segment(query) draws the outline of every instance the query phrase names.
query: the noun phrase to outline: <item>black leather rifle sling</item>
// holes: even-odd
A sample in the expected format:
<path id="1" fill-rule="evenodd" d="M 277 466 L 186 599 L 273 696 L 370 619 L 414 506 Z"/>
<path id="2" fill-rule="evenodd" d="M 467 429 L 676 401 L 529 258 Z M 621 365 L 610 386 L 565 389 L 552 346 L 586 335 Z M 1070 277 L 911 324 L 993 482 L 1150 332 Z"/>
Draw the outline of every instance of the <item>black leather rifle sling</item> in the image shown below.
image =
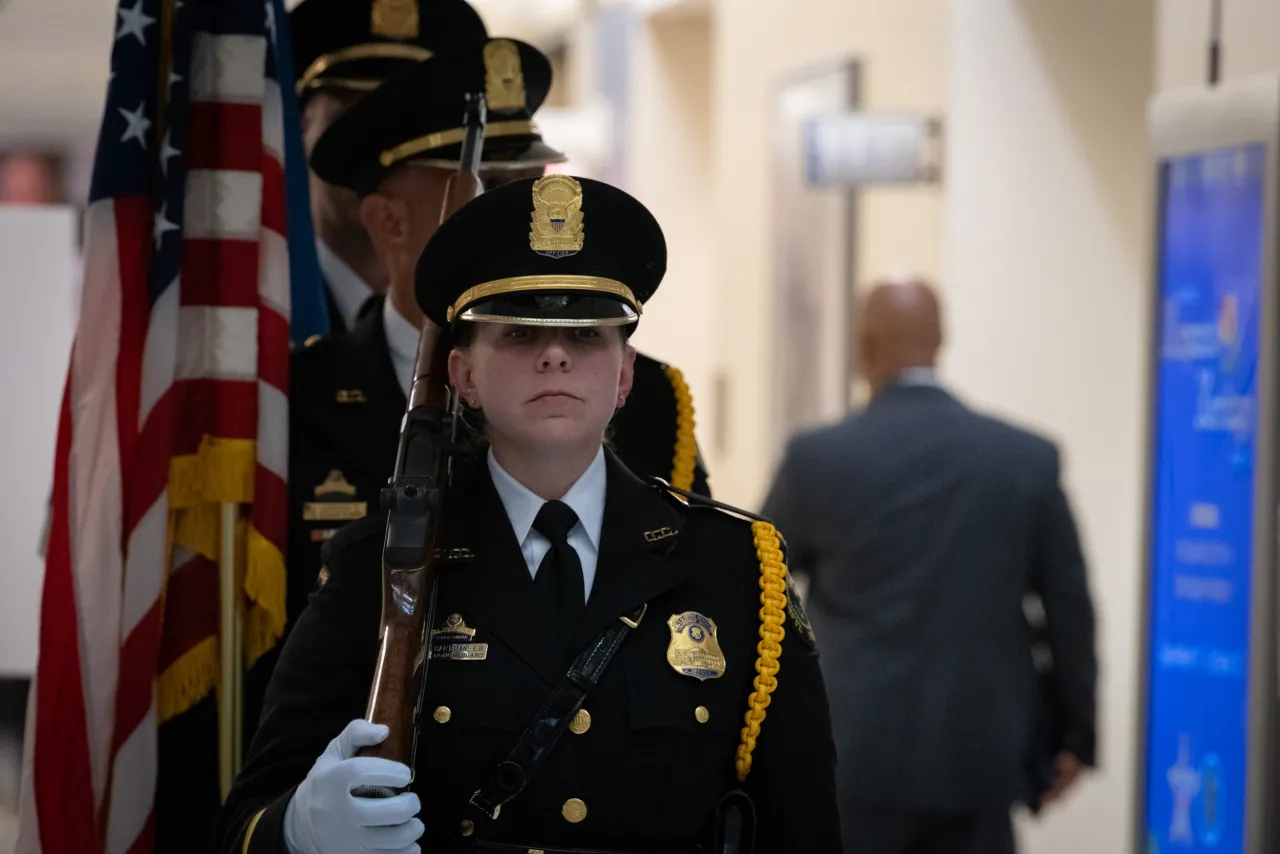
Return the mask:
<path id="1" fill-rule="evenodd" d="M 488 782 L 471 796 L 469 806 L 478 827 L 483 820 L 496 820 L 502 807 L 520 794 L 527 786 L 553 749 L 612 659 L 630 630 L 639 626 L 647 610 L 647 604 L 609 624 L 588 648 L 578 656 L 539 710 L 508 757 L 498 765 Z"/>

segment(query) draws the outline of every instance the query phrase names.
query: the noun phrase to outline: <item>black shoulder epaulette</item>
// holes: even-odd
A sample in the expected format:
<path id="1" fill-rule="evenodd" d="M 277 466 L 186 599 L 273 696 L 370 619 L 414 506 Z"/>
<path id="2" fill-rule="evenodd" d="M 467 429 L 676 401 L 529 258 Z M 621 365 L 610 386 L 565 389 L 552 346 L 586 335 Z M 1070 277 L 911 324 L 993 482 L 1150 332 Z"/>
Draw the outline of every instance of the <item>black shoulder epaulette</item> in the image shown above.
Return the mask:
<path id="1" fill-rule="evenodd" d="M 322 562 L 328 563 L 328 555 L 335 549 L 339 549 L 368 538 L 381 535 L 385 529 L 386 521 L 386 513 L 382 511 L 375 512 L 341 526 L 321 547 Z"/>
<path id="2" fill-rule="evenodd" d="M 648 484 L 687 506 L 714 509 L 737 517 L 745 521 L 762 522 L 772 527 L 784 555 L 787 548 L 785 538 L 769 518 L 673 486 L 660 477 L 652 476 L 646 479 Z M 814 633 L 791 574 L 784 566 L 785 580 L 785 602 L 792 626 L 804 643 L 811 649 L 816 645 Z M 762 556 L 761 573 L 767 572 L 768 564 L 764 562 Z"/>
<path id="3" fill-rule="evenodd" d="M 713 509 L 749 522 L 762 522 L 773 525 L 784 550 L 787 549 L 786 539 L 782 532 L 776 530 L 776 525 L 767 517 L 715 500 L 703 495 L 687 491 L 673 486 L 663 478 L 655 476 L 646 478 L 648 485 L 663 492 L 681 505 L 694 508 Z"/>
<path id="4" fill-rule="evenodd" d="M 331 576 L 329 568 L 332 561 L 333 551 L 381 534 L 385 525 L 385 513 L 374 513 L 348 523 L 342 526 L 327 540 L 321 545 L 320 556 L 321 565 L 311 593 L 317 593 L 327 584 Z"/>
<path id="5" fill-rule="evenodd" d="M 333 343 L 333 339 L 329 336 L 318 334 L 313 334 L 300 344 L 292 347 L 291 354 L 295 356 L 302 354 L 307 354 L 305 358 L 310 359 L 315 358 L 315 353 L 327 351 Z"/>
<path id="6" fill-rule="evenodd" d="M 682 504 L 691 507 L 698 507 L 715 509 L 741 518 L 750 521 L 759 521 L 774 524 L 768 518 L 734 506 L 715 500 L 700 494 L 681 489 L 672 485 L 662 477 L 651 476 L 647 478 L 648 484 L 654 488 L 668 493 L 678 498 Z"/>

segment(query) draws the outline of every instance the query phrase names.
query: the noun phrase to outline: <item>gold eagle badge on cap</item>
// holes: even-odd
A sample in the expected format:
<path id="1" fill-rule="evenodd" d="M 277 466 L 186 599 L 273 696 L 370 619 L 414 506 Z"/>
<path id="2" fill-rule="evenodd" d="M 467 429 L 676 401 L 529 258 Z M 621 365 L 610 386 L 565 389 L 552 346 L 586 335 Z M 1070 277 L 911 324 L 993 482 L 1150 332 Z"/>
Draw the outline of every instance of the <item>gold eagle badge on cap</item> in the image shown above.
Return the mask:
<path id="1" fill-rule="evenodd" d="M 533 251 L 548 257 L 559 258 L 573 255 L 582 250 L 584 244 L 582 203 L 583 197 L 581 184 L 571 176 L 555 174 L 541 177 L 533 184 L 532 195 L 534 207 L 530 237 L 530 245 Z"/>
<path id="2" fill-rule="evenodd" d="M 519 51 L 514 43 L 505 39 L 496 39 L 487 43 L 484 49 L 484 56 L 486 83 L 486 109 L 498 112 L 523 109 L 526 103 L 526 93 Z"/>
<path id="3" fill-rule="evenodd" d="M 417 0 L 374 0 L 371 11 L 371 34 L 392 38 L 417 38 L 419 34 L 419 9 Z"/>

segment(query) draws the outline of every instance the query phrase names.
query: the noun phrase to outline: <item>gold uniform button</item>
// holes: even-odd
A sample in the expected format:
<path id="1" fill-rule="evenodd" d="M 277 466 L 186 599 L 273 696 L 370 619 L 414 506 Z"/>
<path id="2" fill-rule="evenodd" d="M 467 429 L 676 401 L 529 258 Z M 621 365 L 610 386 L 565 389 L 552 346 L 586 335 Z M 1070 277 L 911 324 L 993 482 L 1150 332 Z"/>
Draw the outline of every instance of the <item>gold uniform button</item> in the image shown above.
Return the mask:
<path id="1" fill-rule="evenodd" d="M 565 802 L 562 808 L 562 814 L 566 821 L 573 823 L 578 823 L 582 821 L 586 818 L 588 810 L 586 804 L 581 800 L 577 798 L 571 798 Z"/>
<path id="2" fill-rule="evenodd" d="M 695 718 L 700 723 L 707 723 L 710 717 L 710 713 L 706 706 L 698 706 L 695 710 Z"/>
<path id="3" fill-rule="evenodd" d="M 462 836 L 469 837 L 474 834 L 474 823 L 469 820 L 462 820 L 460 830 Z"/>
<path id="4" fill-rule="evenodd" d="M 591 715 L 584 709 L 580 709 L 575 715 L 571 721 L 568 728 L 572 733 L 580 735 L 586 733 L 589 729 L 592 722 Z"/>
<path id="5" fill-rule="evenodd" d="M 449 707 L 441 705 L 434 710 L 433 717 L 435 721 L 441 724 L 451 721 L 452 713 Z"/>

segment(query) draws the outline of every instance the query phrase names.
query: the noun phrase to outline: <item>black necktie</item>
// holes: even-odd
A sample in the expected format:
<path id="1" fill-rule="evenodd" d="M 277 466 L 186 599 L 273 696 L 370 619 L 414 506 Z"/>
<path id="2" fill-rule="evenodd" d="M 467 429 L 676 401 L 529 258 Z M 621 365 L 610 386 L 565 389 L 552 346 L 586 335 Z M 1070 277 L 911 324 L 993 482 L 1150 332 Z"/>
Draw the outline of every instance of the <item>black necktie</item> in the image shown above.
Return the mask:
<path id="1" fill-rule="evenodd" d="M 567 505 L 559 501 L 547 501 L 540 509 L 533 523 L 533 528 L 549 540 L 551 547 L 540 564 L 535 579 L 536 586 L 544 591 L 554 610 L 561 639 L 566 645 L 585 608 L 584 576 L 578 554 L 568 542 L 568 534 L 578 521 L 576 513 Z"/>

